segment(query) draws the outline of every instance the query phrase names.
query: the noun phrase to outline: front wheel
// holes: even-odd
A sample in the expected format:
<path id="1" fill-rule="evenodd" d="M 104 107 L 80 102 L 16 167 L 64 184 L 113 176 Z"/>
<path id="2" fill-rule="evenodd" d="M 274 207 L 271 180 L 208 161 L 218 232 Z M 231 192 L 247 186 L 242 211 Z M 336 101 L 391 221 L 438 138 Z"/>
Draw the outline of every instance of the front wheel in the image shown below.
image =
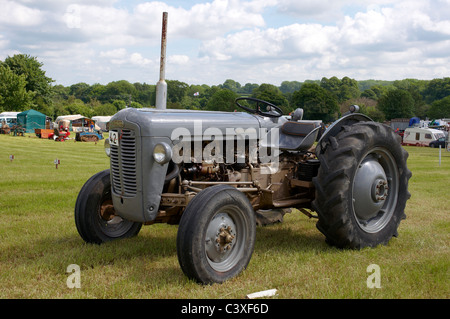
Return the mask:
<path id="1" fill-rule="evenodd" d="M 210 187 L 202 191 L 191 200 L 181 218 L 177 238 L 177 250 L 179 263 L 184 273 L 190 278 L 204 284 L 221 283 L 237 275 L 247 267 L 253 251 L 256 233 L 256 222 L 253 208 L 245 195 L 233 187 L 226 185 L 219 185 Z"/>
<path id="2" fill-rule="evenodd" d="M 371 247 L 381 244 L 387 244 L 392 236 L 397 236 L 397 231 L 400 221 L 405 218 L 404 210 L 410 195 L 408 191 L 408 181 L 411 176 L 406 164 L 408 153 L 402 148 L 398 137 L 389 127 L 379 123 L 371 122 L 362 122 L 346 127 L 334 137 L 329 137 L 329 143 L 319 156 L 320 166 L 317 176 L 313 180 L 316 190 L 316 196 L 312 204 L 319 217 L 317 227 L 326 237 L 327 242 L 338 247 L 356 248 Z"/>
<path id="3" fill-rule="evenodd" d="M 133 222 L 126 220 L 115 214 L 111 194 L 110 170 L 104 170 L 91 177 L 84 185 L 80 191 L 77 198 L 75 208 L 75 221 L 77 229 L 80 235 L 86 242 L 99 244 L 116 239 L 131 237 L 136 236 L 142 227 L 142 223 Z"/>

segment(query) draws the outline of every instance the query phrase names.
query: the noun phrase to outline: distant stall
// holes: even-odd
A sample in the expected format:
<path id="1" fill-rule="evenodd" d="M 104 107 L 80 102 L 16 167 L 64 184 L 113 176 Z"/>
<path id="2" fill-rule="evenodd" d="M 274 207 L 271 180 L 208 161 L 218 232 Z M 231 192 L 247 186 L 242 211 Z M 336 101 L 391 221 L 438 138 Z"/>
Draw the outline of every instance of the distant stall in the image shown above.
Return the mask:
<path id="1" fill-rule="evenodd" d="M 26 133 L 34 133 L 36 128 L 37 129 L 46 129 L 46 127 L 50 122 L 50 118 L 44 114 L 32 109 L 25 111 L 18 114 L 17 115 L 17 120 L 18 124 L 22 126 L 25 130 Z"/>
<path id="2" fill-rule="evenodd" d="M 82 115 L 78 114 L 76 115 L 70 115 L 60 116 L 55 120 L 55 124 L 56 124 L 58 128 L 62 126 L 64 128 L 68 127 L 67 128 L 71 131 L 77 132 L 87 130 L 92 126 L 90 125 L 95 125 L 95 121 Z"/>
<path id="3" fill-rule="evenodd" d="M 110 120 L 112 116 L 95 116 L 91 119 L 95 121 L 96 129 L 100 129 L 103 131 L 107 131 L 106 125 Z"/>

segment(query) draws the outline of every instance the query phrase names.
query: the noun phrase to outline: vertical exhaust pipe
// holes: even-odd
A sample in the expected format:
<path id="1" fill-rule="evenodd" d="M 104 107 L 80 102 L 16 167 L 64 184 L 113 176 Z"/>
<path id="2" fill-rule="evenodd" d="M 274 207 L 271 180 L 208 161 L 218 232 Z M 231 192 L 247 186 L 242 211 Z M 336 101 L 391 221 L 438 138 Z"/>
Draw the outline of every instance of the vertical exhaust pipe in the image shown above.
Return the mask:
<path id="1" fill-rule="evenodd" d="M 167 99 L 167 84 L 165 81 L 165 71 L 166 53 L 167 31 L 167 27 L 168 13 L 163 11 L 162 27 L 161 48 L 160 72 L 160 78 L 156 86 L 156 109 L 166 109 Z"/>

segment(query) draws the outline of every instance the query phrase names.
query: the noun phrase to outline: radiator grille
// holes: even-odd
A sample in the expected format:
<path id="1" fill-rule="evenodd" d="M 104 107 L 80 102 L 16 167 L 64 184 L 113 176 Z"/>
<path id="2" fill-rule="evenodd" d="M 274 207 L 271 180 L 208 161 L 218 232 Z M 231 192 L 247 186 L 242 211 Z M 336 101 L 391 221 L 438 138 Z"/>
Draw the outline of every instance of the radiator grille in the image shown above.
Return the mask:
<path id="1" fill-rule="evenodd" d="M 115 193 L 125 196 L 133 196 L 137 194 L 136 175 L 136 139 L 133 131 L 129 130 L 118 130 L 119 138 L 119 146 L 111 145 L 111 153 L 110 158 L 111 164 L 112 182 Z"/>

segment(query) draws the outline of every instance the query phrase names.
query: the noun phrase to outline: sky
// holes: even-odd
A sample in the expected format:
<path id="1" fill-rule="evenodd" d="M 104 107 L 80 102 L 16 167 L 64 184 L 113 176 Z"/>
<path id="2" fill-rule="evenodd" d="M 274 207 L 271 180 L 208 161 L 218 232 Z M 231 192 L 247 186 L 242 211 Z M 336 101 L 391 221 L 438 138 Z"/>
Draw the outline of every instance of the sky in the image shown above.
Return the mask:
<path id="1" fill-rule="evenodd" d="M 42 64 L 47 76 L 55 80 L 54 84 L 70 85 L 82 82 L 106 84 L 113 81 L 125 80 L 155 85 L 159 81 L 162 19 L 163 12 L 168 12 L 168 21 L 166 79 L 181 81 L 190 84 L 218 85 L 231 78 L 243 85 L 250 83 L 280 85 L 282 81 L 319 80 L 323 77 L 348 77 L 358 80 L 399 80 L 407 78 L 426 79 L 450 77 L 450 0 L 329 0 L 199 0 L 191 1 L 173 0 L 169 1 L 73 0 L 0 0 L 0 60 L 16 54 L 28 54 L 37 58 Z"/>

